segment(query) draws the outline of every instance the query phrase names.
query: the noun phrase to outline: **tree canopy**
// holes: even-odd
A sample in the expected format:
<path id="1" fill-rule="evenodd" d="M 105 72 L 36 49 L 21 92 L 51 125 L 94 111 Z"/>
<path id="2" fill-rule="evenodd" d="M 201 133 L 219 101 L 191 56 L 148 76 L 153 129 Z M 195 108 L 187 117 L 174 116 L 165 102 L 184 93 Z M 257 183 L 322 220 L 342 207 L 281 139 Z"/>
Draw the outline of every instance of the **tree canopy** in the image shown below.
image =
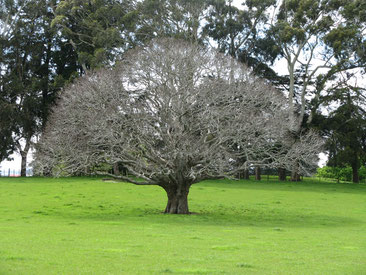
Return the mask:
<path id="1" fill-rule="evenodd" d="M 240 165 L 259 164 L 275 166 L 277 159 L 285 160 L 279 148 L 273 149 L 285 136 L 284 122 L 288 120 L 283 104 L 284 98 L 282 94 L 264 81 L 253 76 L 248 68 L 233 59 L 200 46 L 179 40 L 165 39 L 153 41 L 148 46 L 129 51 L 114 70 L 105 69 L 83 77 L 65 90 L 51 117 L 38 149 L 37 164 L 40 170 L 56 173 L 66 172 L 73 173 L 87 169 L 98 174 L 98 164 L 119 162 L 126 166 L 132 175 L 143 180 L 139 181 L 129 177 L 118 176 L 116 177 L 140 185 L 159 185 L 167 191 L 168 198 L 167 213 L 188 213 L 187 195 L 191 185 L 205 179 L 226 177 L 236 172 L 233 162 L 245 154 L 246 162 Z"/>

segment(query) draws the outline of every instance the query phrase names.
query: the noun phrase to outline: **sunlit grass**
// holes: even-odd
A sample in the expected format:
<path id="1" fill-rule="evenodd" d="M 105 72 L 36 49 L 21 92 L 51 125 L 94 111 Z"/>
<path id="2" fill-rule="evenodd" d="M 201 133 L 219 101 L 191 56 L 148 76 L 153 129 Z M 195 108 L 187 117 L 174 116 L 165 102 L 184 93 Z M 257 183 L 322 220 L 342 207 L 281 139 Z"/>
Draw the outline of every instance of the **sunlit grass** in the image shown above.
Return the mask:
<path id="1" fill-rule="evenodd" d="M 366 185 L 338 184 L 306 180 L 302 183 L 278 182 L 271 178 L 260 181 L 208 181 L 193 186 L 189 197 L 190 209 L 195 215 L 165 215 L 161 213 L 165 207 L 166 196 L 162 188 L 151 186 L 136 186 L 124 183 L 102 182 L 100 178 L 76 178 L 58 179 L 28 178 L 24 179 L 0 178 L 0 274 L 216 274 L 366 274 Z"/>

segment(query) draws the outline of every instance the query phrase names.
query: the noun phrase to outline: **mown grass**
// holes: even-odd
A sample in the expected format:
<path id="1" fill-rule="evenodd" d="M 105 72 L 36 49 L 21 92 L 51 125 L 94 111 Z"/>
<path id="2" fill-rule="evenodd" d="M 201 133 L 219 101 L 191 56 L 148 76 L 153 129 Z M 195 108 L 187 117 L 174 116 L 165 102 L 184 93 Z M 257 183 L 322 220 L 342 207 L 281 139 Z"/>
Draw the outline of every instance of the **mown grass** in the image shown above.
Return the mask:
<path id="1" fill-rule="evenodd" d="M 161 213 L 165 206 L 166 196 L 161 188 L 152 186 L 136 186 L 124 183 L 102 182 L 100 178 L 74 178 L 56 179 L 34 178 L 0 178 L 0 274 L 242 274 L 366 274 L 366 186 L 306 181 L 302 183 L 279 183 L 271 179 L 260 182 L 250 181 L 208 181 L 193 186 L 190 192 L 190 210 L 197 214 L 191 215 L 165 215 Z"/>

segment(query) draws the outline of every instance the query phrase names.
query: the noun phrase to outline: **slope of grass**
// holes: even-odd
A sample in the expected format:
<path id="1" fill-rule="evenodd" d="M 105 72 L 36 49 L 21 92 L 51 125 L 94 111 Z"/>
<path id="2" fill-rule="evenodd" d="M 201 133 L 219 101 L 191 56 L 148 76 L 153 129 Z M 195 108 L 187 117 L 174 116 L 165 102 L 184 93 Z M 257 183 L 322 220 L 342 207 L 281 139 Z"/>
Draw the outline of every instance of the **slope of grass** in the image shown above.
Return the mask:
<path id="1" fill-rule="evenodd" d="M 100 178 L 77 178 L 55 179 L 33 178 L 0 178 L 0 274 L 241 274 L 366 274 L 366 185 L 331 184 L 306 181 L 302 183 L 279 183 L 272 180 L 259 182 L 249 181 L 208 181 L 193 186 L 190 192 L 190 210 L 197 214 L 191 215 L 165 215 L 160 212 L 165 208 L 166 197 L 162 188 L 151 186 L 136 186 L 124 183 L 102 182 Z"/>

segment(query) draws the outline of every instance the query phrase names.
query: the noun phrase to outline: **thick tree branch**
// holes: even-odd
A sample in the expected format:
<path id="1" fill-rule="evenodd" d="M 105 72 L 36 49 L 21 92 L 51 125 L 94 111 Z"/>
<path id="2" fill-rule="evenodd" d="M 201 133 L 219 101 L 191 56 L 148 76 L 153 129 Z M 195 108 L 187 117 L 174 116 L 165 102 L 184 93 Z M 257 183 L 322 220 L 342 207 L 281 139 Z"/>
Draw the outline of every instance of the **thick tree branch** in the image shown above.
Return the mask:
<path id="1" fill-rule="evenodd" d="M 106 176 L 111 177 L 115 179 L 126 181 L 126 182 L 131 183 L 137 185 L 157 185 L 156 183 L 148 182 L 141 182 L 137 181 L 125 176 L 112 174 L 111 173 L 101 172 L 94 172 L 95 175 Z"/>

